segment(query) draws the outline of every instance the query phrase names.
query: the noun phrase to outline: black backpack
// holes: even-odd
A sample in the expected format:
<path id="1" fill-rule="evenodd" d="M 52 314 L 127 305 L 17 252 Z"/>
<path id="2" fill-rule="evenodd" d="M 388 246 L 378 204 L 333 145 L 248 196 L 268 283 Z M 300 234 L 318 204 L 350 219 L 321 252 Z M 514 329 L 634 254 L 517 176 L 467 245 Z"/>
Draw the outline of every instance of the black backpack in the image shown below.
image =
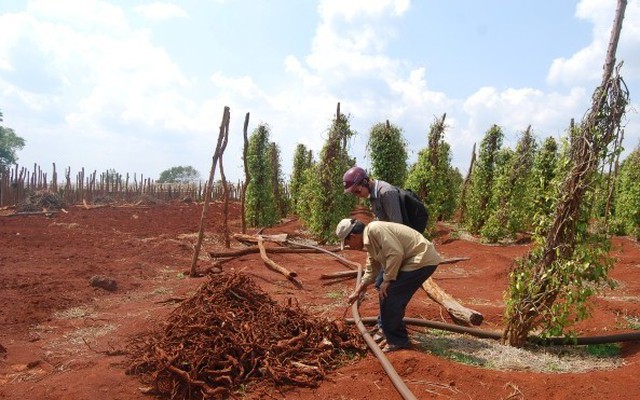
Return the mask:
<path id="1" fill-rule="evenodd" d="M 409 189 L 398 188 L 403 220 L 403 224 L 409 226 L 422 234 L 428 225 L 428 211 L 418 195 Z"/>

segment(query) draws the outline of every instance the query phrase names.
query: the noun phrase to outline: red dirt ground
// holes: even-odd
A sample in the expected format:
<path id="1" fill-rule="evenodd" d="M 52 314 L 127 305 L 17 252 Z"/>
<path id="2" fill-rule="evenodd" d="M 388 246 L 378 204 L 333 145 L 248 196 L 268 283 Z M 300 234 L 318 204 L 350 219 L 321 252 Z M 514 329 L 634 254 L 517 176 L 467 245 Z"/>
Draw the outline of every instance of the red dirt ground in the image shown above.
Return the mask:
<path id="1" fill-rule="evenodd" d="M 121 353 L 130 338 L 163 319 L 177 306 L 172 299 L 189 297 L 206 278 L 189 278 L 183 273 L 189 269 L 203 206 L 180 203 L 147 207 L 109 207 L 90 209 L 78 207 L 52 215 L 0 216 L 0 399 L 152 399 L 143 393 L 138 377 L 125 375 L 126 356 Z M 496 371 L 457 363 L 418 350 L 404 350 L 389 354 L 389 360 L 418 399 L 640 399 L 640 342 L 627 342 L 622 345 L 623 365 L 617 369 L 582 373 L 540 373 L 524 371 Z M 481 329 L 498 331 L 502 328 L 503 296 L 512 260 L 528 251 L 527 244 L 503 247 L 482 245 L 472 241 L 452 240 L 445 228 L 435 240 L 438 250 L 446 257 L 468 256 L 471 260 L 439 267 L 433 280 L 462 303 L 486 316 Z M 279 301 L 296 301 L 316 315 L 339 319 L 351 315 L 345 299 L 352 289 L 353 280 L 329 285 L 319 275 L 347 270 L 334 258 L 321 254 L 271 254 L 272 260 L 297 273 L 304 289 L 299 289 L 264 265 L 258 254 L 245 255 L 223 265 L 224 269 L 250 273 L 262 288 Z M 624 316 L 640 317 L 640 245 L 626 238 L 615 238 L 613 254 L 618 258 L 612 276 L 621 285 L 595 299 L 593 317 L 579 325 L 582 336 L 627 332 Z M 375 357 L 370 353 L 366 358 L 333 372 L 317 389 L 296 389 L 271 395 L 276 399 L 401 399 Z M 223 249 L 221 204 L 210 207 L 199 268 L 208 268 L 207 251 Z M 420 291 L 410 303 L 407 316 L 451 322 L 445 312 Z M 118 281 L 118 291 L 111 292 L 88 285 L 93 275 L 106 275 Z M 300 235 L 298 221 L 289 220 L 263 233 L 286 233 Z M 229 222 L 232 233 L 240 233 L 239 206 L 232 203 Z M 369 296 L 360 309 L 362 316 L 376 316 L 377 301 Z M 355 262 L 364 262 L 364 252 L 346 251 L 342 254 Z M 232 239 L 232 247 L 243 246 Z M 0 210 L 5 215 L 13 210 Z"/>

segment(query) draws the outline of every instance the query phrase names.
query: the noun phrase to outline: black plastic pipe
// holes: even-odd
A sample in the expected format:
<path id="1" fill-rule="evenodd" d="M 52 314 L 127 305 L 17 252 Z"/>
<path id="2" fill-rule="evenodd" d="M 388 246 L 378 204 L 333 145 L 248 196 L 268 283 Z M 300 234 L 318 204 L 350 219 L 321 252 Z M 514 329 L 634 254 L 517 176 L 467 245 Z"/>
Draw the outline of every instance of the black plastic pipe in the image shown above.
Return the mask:
<path id="1" fill-rule="evenodd" d="M 532 336 L 528 338 L 529 342 L 542 345 L 584 345 L 614 343 L 632 341 L 640 341 L 640 332 L 630 332 L 599 336 L 582 337 L 578 337 L 574 339 L 569 339 L 562 337 L 558 337 L 544 338 Z M 476 337 L 494 339 L 499 341 L 502 337 L 502 333 L 461 326 L 457 325 L 429 320 L 413 318 L 403 318 L 406 324 L 426 327 L 449 331 L 459 333 L 465 333 Z M 377 317 L 366 317 L 360 319 L 361 323 L 366 324 L 373 324 L 377 323 Z M 354 322 L 350 318 L 347 322 Z"/>

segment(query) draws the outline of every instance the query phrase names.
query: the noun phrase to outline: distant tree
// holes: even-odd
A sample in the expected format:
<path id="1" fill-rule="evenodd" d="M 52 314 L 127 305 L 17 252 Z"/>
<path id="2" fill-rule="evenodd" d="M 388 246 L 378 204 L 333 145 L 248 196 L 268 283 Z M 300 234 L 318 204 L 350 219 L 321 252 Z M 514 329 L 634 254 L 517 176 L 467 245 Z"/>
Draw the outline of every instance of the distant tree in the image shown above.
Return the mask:
<path id="1" fill-rule="evenodd" d="M 531 204 L 533 200 L 533 191 L 530 185 L 530 177 L 532 173 L 537 145 L 530 125 L 522 134 L 517 144 L 515 151 L 504 149 L 500 151 L 496 164 L 496 174 L 491 203 L 495 205 L 486 223 L 480 231 L 481 235 L 492 242 L 509 237 L 514 238 L 517 232 L 530 227 L 529 224 L 532 219 Z"/>
<path id="2" fill-rule="evenodd" d="M 493 184 L 489 195 L 490 199 L 484 209 L 486 218 L 478 232 L 484 239 L 490 243 L 494 243 L 508 236 L 510 231 L 508 226 L 509 220 L 508 198 L 511 188 L 510 183 L 511 169 L 515 155 L 514 151 L 509 148 L 501 148 L 495 155 L 493 169 Z"/>
<path id="3" fill-rule="evenodd" d="M 270 148 L 270 132 L 267 125 L 263 124 L 258 126 L 250 136 L 247 151 L 247 165 L 250 178 L 246 190 L 245 213 L 248 225 L 254 227 L 266 227 L 273 226 L 279 219 L 275 195 L 274 196 L 275 189 L 273 183 L 273 177 L 274 173 Z"/>
<path id="4" fill-rule="evenodd" d="M 278 146 L 274 141 L 269 144 L 269 155 L 271 164 L 271 168 L 273 172 L 272 177 L 272 183 L 274 190 L 274 195 L 279 217 L 284 219 L 287 215 L 289 210 L 289 199 L 286 186 L 282 174 L 282 168 L 280 158 L 280 150 Z"/>
<path id="5" fill-rule="evenodd" d="M 12 165 L 16 163 L 18 159 L 15 152 L 22 149 L 25 145 L 25 140 L 22 138 L 16 135 L 13 129 L 0 125 L 0 169 L 4 167 Z M 0 110 L 0 122 L 3 122 L 3 115 Z"/>
<path id="6" fill-rule="evenodd" d="M 615 221 L 619 228 L 621 234 L 633 235 L 636 239 L 640 238 L 640 147 L 636 147 L 634 151 L 623 161 L 619 173 L 614 204 Z"/>
<path id="7" fill-rule="evenodd" d="M 437 221 L 451 218 L 455 210 L 458 195 L 462 180 L 460 173 L 451 167 L 451 152 L 450 145 L 443 139 L 447 127 L 445 123 L 446 113 L 440 118 L 436 118 L 430 126 L 428 137 L 428 146 L 419 152 L 417 162 L 411 166 L 405 185 L 418 194 L 425 204 L 429 213 L 429 227 L 434 227 Z"/>
<path id="8" fill-rule="evenodd" d="M 501 149 L 504 135 L 501 128 L 495 124 L 486 132 L 481 144 L 478 159 L 475 164 L 472 172 L 470 189 L 467 195 L 469 198 L 466 202 L 467 208 L 464 212 L 465 220 L 465 224 L 472 232 L 477 233 L 480 231 L 493 211 L 495 204 L 491 204 L 493 187 L 496 174 L 496 170 L 499 153 Z"/>
<path id="9" fill-rule="evenodd" d="M 162 171 L 158 180 L 156 181 L 159 183 L 188 183 L 197 182 L 200 178 L 200 173 L 195 169 L 191 166 L 176 166 L 169 169 Z"/>
<path id="10" fill-rule="evenodd" d="M 554 137 L 547 137 L 542 144 L 541 148 L 536 152 L 531 174 L 529 180 L 529 189 L 532 195 L 530 211 L 528 215 L 528 225 L 535 229 L 545 229 L 550 223 L 557 197 L 557 192 L 556 177 L 558 165 L 558 143 Z"/>
<path id="11" fill-rule="evenodd" d="M 298 144 L 294 153 L 292 175 L 291 175 L 289 187 L 291 200 L 291 205 L 295 213 L 298 214 L 298 208 L 300 193 L 305 181 L 305 172 L 313 166 L 313 154 L 311 150 L 308 150 L 304 144 Z"/>
<path id="12" fill-rule="evenodd" d="M 378 123 L 371 128 L 367 145 L 369 156 L 371 160 L 372 168 L 371 173 L 373 177 L 387 182 L 395 186 L 404 186 L 407 173 L 407 143 L 403 137 L 401 129 L 392 124 L 391 125 L 387 119 L 386 123 Z"/>
<path id="13" fill-rule="evenodd" d="M 311 168 L 306 171 L 304 185 L 299 201 L 304 203 L 306 207 L 298 207 L 300 219 L 312 234 L 324 242 L 336 242 L 335 229 L 338 222 L 343 218 L 349 217 L 356 203 L 356 196 L 348 196 L 343 193 L 342 177 L 345 171 L 354 164 L 354 160 L 349 157 L 347 150 L 348 139 L 355 135 L 350 126 L 348 117 L 341 113 L 338 105 L 336 116 L 329 130 L 328 137 L 320 153 L 320 160 Z"/>

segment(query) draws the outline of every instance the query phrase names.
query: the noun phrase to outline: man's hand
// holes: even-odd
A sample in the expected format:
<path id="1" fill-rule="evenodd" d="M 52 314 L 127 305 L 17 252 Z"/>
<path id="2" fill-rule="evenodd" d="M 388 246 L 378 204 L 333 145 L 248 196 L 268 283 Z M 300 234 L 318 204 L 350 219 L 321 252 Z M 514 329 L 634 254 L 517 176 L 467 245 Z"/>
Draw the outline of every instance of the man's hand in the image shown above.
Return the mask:
<path id="1" fill-rule="evenodd" d="M 368 286 L 361 283 L 360 283 L 356 289 L 354 291 L 348 298 L 348 303 L 351 305 L 361 297 L 363 297 L 366 292 Z"/>
<path id="2" fill-rule="evenodd" d="M 381 285 L 380 286 L 380 294 L 381 298 L 386 298 L 389 285 L 391 284 L 391 281 L 383 281 Z"/>

